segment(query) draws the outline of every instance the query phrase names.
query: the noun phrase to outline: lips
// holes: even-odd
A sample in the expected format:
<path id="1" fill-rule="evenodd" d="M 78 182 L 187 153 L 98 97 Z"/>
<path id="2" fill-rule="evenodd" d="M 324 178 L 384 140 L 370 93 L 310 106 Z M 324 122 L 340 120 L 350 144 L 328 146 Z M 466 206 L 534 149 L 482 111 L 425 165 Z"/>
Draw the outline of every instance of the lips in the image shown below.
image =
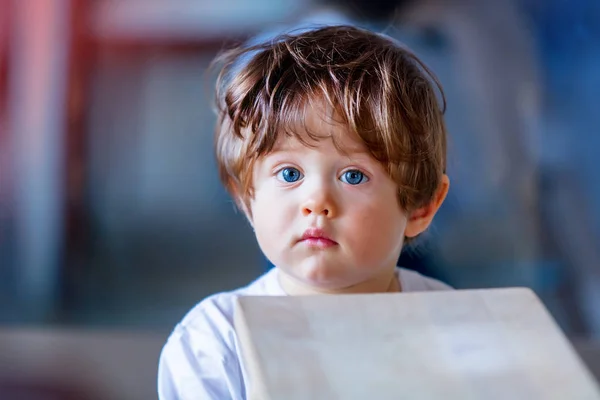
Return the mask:
<path id="1" fill-rule="evenodd" d="M 339 244 L 329 237 L 327 235 L 324 230 L 316 228 L 307 229 L 301 237 L 299 242 L 307 245 L 312 247 L 325 248 L 331 247 Z"/>

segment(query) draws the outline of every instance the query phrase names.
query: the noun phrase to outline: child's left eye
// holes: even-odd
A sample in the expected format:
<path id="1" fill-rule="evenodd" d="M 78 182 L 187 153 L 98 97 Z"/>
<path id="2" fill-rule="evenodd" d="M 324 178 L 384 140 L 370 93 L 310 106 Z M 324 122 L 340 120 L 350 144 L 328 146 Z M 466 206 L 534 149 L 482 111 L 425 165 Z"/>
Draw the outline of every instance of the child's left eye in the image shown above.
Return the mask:
<path id="1" fill-rule="evenodd" d="M 362 172 L 358 170 L 348 170 L 341 175 L 340 180 L 345 183 L 352 185 L 358 185 L 358 184 L 367 182 L 368 180 L 367 176 Z"/>

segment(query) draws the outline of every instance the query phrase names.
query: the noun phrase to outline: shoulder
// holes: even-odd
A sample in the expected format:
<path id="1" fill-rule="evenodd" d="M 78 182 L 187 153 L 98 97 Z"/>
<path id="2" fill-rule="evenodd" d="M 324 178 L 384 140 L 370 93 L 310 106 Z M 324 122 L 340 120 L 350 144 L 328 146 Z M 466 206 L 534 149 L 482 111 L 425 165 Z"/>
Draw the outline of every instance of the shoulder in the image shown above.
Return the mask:
<path id="1" fill-rule="evenodd" d="M 208 399 L 231 398 L 244 398 L 243 372 L 240 365 L 238 355 L 238 345 L 233 320 L 236 300 L 239 296 L 268 294 L 277 281 L 273 274 L 267 273 L 245 287 L 231 291 L 214 294 L 206 298 L 193 307 L 173 329 L 162 349 L 159 362 L 158 381 L 160 399 L 183 398 L 204 398 Z"/>
<path id="2" fill-rule="evenodd" d="M 176 326 L 169 336 L 161 351 L 158 368 L 158 391 L 160 399 L 188 399 L 200 397 L 208 399 L 233 398 L 232 391 L 240 393 L 242 389 L 240 368 L 236 352 L 232 314 L 235 295 L 231 292 L 213 295 L 197 304 Z"/>
<path id="3" fill-rule="evenodd" d="M 198 303 L 187 313 L 177 325 L 171 334 L 168 340 L 176 340 L 180 339 L 182 335 L 188 335 L 191 333 L 197 333 L 210 334 L 221 338 L 225 341 L 227 345 L 233 345 L 230 337 L 233 330 L 233 320 L 235 308 L 235 304 L 238 297 L 249 295 L 262 295 L 277 294 L 278 283 L 274 271 L 269 271 L 248 285 L 231 291 L 222 292 L 211 295 Z"/>
<path id="4" fill-rule="evenodd" d="M 399 273 L 398 274 L 402 289 L 405 292 L 430 291 L 449 290 L 453 290 L 452 287 L 438 280 L 423 275 L 415 271 L 403 268 L 398 268 Z"/>

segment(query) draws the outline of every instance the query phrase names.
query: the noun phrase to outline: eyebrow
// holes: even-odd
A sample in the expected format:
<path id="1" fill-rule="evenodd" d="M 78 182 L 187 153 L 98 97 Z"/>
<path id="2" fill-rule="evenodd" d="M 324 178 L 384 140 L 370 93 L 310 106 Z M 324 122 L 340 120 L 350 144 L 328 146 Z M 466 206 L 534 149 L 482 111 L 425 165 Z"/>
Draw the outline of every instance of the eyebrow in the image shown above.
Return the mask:
<path id="1" fill-rule="evenodd" d="M 270 154 L 282 152 L 292 152 L 297 151 L 303 149 L 310 149 L 313 147 L 305 145 L 301 143 L 290 146 L 288 141 L 287 142 L 278 146 L 274 146 L 270 153 Z M 366 147 L 348 146 L 349 147 L 336 148 L 341 154 L 349 156 L 354 155 L 370 155 L 369 151 Z"/>
<path id="2" fill-rule="evenodd" d="M 269 153 L 271 154 L 283 152 L 296 151 L 308 147 L 302 144 L 298 145 L 291 146 L 287 143 L 279 145 L 275 145 Z"/>

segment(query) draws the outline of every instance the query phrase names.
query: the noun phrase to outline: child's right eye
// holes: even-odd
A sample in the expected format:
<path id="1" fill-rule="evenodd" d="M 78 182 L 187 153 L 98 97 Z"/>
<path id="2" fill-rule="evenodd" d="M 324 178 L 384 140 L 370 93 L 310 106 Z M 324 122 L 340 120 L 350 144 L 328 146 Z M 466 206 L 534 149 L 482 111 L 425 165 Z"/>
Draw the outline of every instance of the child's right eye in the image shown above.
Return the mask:
<path id="1" fill-rule="evenodd" d="M 292 183 L 297 181 L 301 179 L 303 176 L 301 172 L 297 169 L 292 167 L 288 167 L 281 169 L 277 174 L 277 179 L 288 183 Z"/>

